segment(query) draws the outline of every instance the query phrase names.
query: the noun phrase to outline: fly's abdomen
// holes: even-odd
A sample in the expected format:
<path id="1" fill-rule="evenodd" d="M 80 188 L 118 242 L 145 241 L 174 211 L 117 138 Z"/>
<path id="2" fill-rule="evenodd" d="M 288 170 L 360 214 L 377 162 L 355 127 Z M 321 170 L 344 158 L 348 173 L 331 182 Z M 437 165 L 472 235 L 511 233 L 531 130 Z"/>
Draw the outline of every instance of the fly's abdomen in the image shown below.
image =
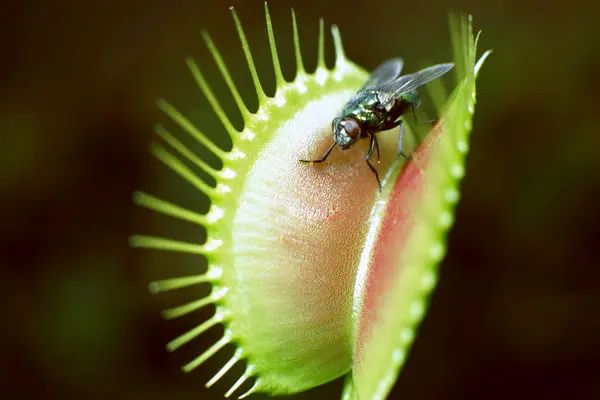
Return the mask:
<path id="1" fill-rule="evenodd" d="M 420 106 L 421 101 L 420 97 L 416 91 L 411 91 L 402 95 L 401 100 L 402 100 L 406 103 L 407 103 L 405 107 L 408 107 L 409 105 L 413 105 L 416 107 Z"/>

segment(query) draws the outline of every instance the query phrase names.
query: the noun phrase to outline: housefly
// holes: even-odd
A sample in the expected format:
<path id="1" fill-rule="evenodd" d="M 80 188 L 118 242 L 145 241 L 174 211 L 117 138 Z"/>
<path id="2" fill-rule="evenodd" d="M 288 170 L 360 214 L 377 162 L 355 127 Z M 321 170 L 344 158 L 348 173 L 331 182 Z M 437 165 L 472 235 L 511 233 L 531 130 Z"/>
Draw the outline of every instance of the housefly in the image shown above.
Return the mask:
<path id="1" fill-rule="evenodd" d="M 320 163 L 325 161 L 333 149 L 337 145 L 345 151 L 361 138 L 370 138 L 370 147 L 364 159 L 375 176 L 381 192 L 381 185 L 378 172 L 370 162 L 375 150 L 379 161 L 379 147 L 375 134 L 384 131 L 400 126 L 399 153 L 404 156 L 402 152 L 402 139 L 403 133 L 401 115 L 410 108 L 415 116 L 415 107 L 420 106 L 420 99 L 416 89 L 421 86 L 443 75 L 453 68 L 453 63 L 438 64 L 421 70 L 412 74 L 400 76 L 403 65 L 403 60 L 399 58 L 393 58 L 383 63 L 376 68 L 363 86 L 352 97 L 346 104 L 340 114 L 333 119 L 332 126 L 334 142 L 319 160 L 299 160 L 305 163 Z"/>

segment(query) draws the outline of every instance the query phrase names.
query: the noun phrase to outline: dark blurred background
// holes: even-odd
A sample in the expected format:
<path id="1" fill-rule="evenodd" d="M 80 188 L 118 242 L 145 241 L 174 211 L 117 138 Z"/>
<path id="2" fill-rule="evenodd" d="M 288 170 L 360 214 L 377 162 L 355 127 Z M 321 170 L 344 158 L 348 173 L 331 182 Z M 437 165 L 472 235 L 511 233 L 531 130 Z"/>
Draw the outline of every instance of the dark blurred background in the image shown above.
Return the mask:
<path id="1" fill-rule="evenodd" d="M 220 399 L 230 381 L 208 390 L 202 386 L 221 366 L 223 355 L 185 376 L 178 368 L 220 334 L 217 328 L 175 354 L 166 353 L 164 344 L 211 312 L 210 308 L 180 321 L 162 321 L 158 311 L 209 289 L 162 296 L 149 295 L 147 281 L 199 269 L 197 257 L 131 250 L 126 241 L 131 233 L 163 233 L 185 238 L 203 233 L 196 227 L 178 224 L 131 205 L 131 193 L 138 188 L 160 194 L 200 211 L 206 202 L 147 154 L 154 123 L 168 121 L 155 107 L 155 99 L 165 96 L 226 147 L 228 142 L 182 60 L 194 55 L 218 94 L 226 89 L 200 37 L 201 27 L 210 31 L 244 94 L 252 93 L 241 51 L 227 6 L 236 5 L 269 93 L 273 89 L 262 1 L 55 0 L 3 2 L 0 13 L 0 154 L 2 327 L 0 331 L 0 391 L 9 398 Z M 271 9 L 286 77 L 293 77 L 290 6 L 296 9 L 308 70 L 314 69 L 318 18 L 340 25 L 349 58 L 370 69 L 391 56 L 404 56 L 408 70 L 451 59 L 447 14 L 451 10 L 473 13 L 476 28 L 484 29 L 479 48 L 494 48 L 478 80 L 478 101 L 466 178 L 440 281 L 428 315 L 391 397 L 401 399 L 600 399 L 600 206 L 600 137 L 598 128 L 600 57 L 597 2 L 488 1 L 272 1 Z M 293 398 L 339 398 L 339 380 Z M 225 106 L 232 109 L 233 101 L 224 97 Z"/>

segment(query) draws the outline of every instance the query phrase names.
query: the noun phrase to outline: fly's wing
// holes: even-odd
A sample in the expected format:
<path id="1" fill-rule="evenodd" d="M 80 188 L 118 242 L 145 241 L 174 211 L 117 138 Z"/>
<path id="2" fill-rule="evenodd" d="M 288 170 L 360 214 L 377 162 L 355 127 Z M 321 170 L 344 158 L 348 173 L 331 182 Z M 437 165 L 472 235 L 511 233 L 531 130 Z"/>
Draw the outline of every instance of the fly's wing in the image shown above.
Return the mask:
<path id="1" fill-rule="evenodd" d="M 381 93 L 379 97 L 381 103 L 388 108 L 401 94 L 412 91 L 421 86 L 443 75 L 452 69 L 454 65 L 453 63 L 446 63 L 444 64 L 440 64 L 423 69 L 413 74 L 402 76 L 395 80 L 380 86 L 380 91 Z"/>
<path id="2" fill-rule="evenodd" d="M 400 58 L 393 58 L 386 61 L 381 64 L 374 70 L 370 76 L 367 81 L 358 92 L 359 93 L 373 88 L 376 89 L 381 85 L 392 82 L 394 80 L 399 77 L 403 66 L 403 60 Z"/>

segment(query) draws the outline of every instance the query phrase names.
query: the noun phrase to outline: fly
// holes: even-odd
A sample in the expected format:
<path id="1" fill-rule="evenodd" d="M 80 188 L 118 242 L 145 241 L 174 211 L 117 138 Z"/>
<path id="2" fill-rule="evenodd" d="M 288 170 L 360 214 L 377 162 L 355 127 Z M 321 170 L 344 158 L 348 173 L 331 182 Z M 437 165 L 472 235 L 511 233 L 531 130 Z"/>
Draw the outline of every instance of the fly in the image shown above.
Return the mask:
<path id="1" fill-rule="evenodd" d="M 401 117 L 406 110 L 410 108 L 415 116 L 415 108 L 420 105 L 420 99 L 416 89 L 421 86 L 443 75 L 453 68 L 453 63 L 438 64 L 421 70 L 413 74 L 400 76 L 404 61 L 400 58 L 393 58 L 383 63 L 375 69 L 366 82 L 346 104 L 340 114 L 332 120 L 332 127 L 334 142 L 319 160 L 299 160 L 305 163 L 320 163 L 325 161 L 337 144 L 343 150 L 347 150 L 361 138 L 370 138 L 370 146 L 365 158 L 366 163 L 374 174 L 381 192 L 381 185 L 378 172 L 370 162 L 375 150 L 379 161 L 380 156 L 376 133 L 400 126 L 399 153 L 403 155 L 402 150 L 402 140 L 403 134 Z"/>

